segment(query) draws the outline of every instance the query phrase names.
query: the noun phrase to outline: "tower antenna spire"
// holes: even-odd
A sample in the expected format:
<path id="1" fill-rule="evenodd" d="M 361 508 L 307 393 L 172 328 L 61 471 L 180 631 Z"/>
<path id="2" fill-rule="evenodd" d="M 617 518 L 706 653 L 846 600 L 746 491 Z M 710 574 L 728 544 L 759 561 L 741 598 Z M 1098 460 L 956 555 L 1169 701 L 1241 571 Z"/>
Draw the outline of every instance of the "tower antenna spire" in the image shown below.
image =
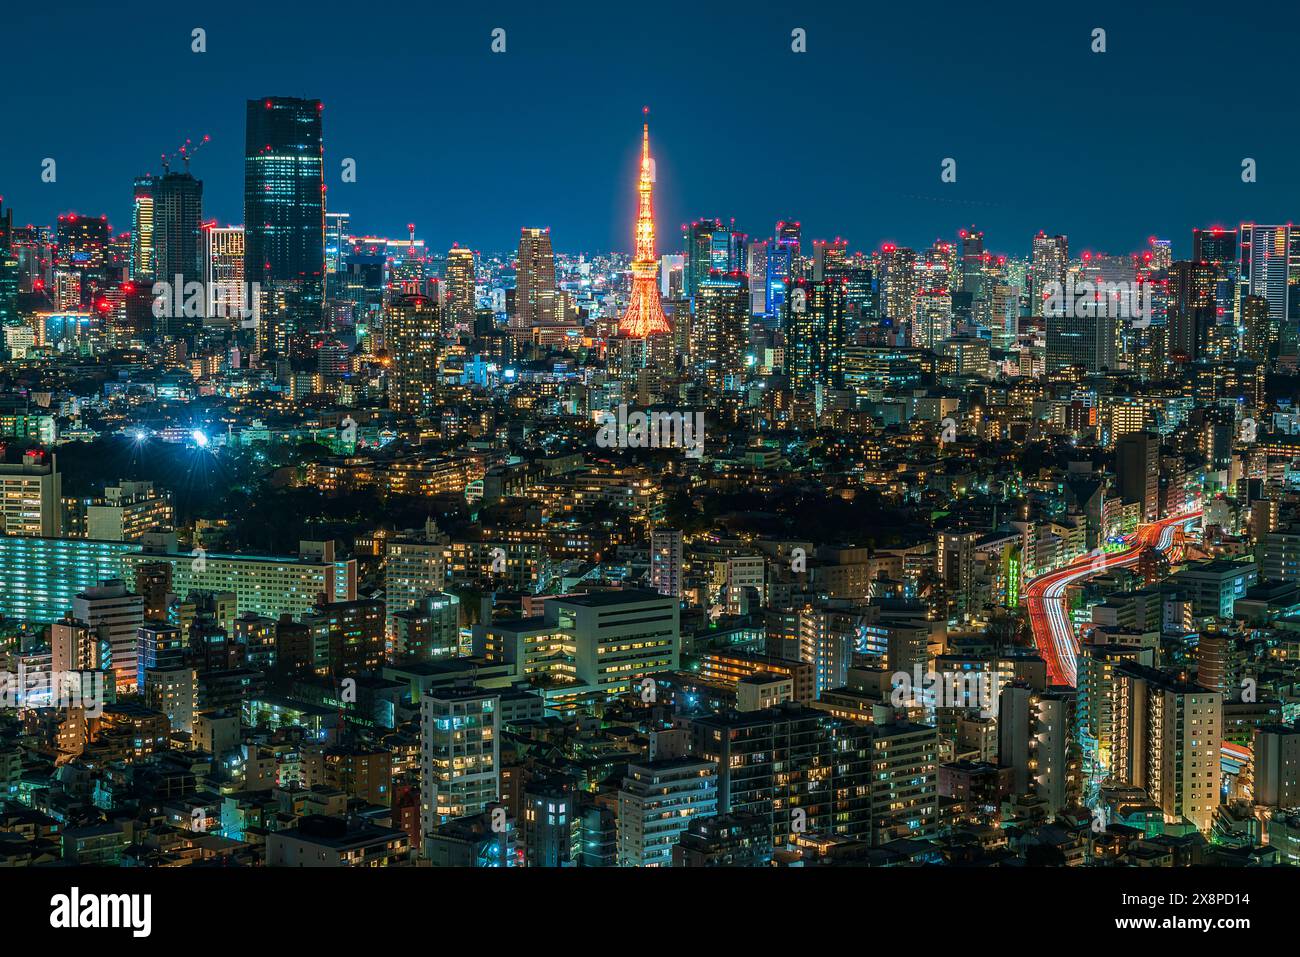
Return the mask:
<path id="1" fill-rule="evenodd" d="M 648 120 L 649 106 L 643 106 L 643 135 L 638 190 L 638 211 L 635 232 L 635 251 L 632 266 L 633 281 L 629 307 L 619 323 L 619 335 L 626 337 L 642 339 L 671 332 L 671 326 L 663 310 L 658 284 L 658 264 L 655 247 L 655 233 L 652 198 L 654 179 L 654 167 L 649 148 Z"/>

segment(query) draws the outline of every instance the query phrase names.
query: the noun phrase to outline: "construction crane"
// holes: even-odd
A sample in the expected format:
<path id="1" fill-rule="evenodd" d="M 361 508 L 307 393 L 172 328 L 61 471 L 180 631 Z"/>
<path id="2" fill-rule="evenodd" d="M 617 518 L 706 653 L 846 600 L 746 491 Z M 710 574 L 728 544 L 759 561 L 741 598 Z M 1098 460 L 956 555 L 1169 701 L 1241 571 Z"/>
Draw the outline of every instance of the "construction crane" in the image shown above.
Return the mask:
<path id="1" fill-rule="evenodd" d="M 162 166 L 164 174 L 170 172 L 172 161 L 178 156 L 183 160 L 185 173 L 189 172 L 190 161 L 199 148 L 210 141 L 210 136 L 206 134 L 196 143 L 188 137 L 175 152 L 162 155 Z"/>

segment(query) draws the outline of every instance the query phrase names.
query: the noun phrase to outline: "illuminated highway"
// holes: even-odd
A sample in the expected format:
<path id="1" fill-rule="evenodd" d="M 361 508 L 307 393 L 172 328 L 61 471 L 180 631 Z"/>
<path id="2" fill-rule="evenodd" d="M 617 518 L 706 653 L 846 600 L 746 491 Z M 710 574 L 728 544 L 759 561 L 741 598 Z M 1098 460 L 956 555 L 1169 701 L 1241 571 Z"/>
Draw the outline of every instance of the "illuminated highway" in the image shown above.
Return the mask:
<path id="1" fill-rule="evenodd" d="M 1135 563 L 1146 550 L 1152 548 L 1166 553 L 1177 546 L 1181 550 L 1176 531 L 1202 516 L 1199 510 L 1141 526 L 1136 534 L 1128 537 L 1128 547 L 1112 552 L 1094 552 L 1061 569 L 1045 574 L 1031 581 L 1026 590 L 1026 600 L 1034 642 L 1047 663 L 1049 683 L 1074 686 L 1077 680 L 1076 661 L 1078 641 L 1066 612 L 1064 596 L 1070 586 L 1114 568 Z"/>

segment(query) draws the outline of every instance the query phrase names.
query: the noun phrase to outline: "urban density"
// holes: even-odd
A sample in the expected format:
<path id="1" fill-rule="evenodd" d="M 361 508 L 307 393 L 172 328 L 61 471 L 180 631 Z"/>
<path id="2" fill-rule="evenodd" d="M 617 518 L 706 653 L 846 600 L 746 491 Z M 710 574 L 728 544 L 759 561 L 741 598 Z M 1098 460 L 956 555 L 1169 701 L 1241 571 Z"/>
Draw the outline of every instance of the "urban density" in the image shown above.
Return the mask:
<path id="1" fill-rule="evenodd" d="M 780 185 L 788 218 L 759 223 L 712 212 L 678 226 L 656 215 L 660 192 L 692 166 L 660 149 L 654 104 L 621 117 L 626 191 L 600 199 L 631 225 L 618 249 L 582 251 L 542 221 L 435 247 L 416 222 L 393 234 L 347 209 L 348 160 L 325 162 L 333 108 L 273 91 L 230 99 L 244 126 L 243 170 L 218 165 L 199 134 L 120 187 L 120 210 L 85 209 L 66 186 L 57 219 L 35 223 L 13 198 L 0 210 L 0 865 L 123 867 L 821 868 L 921 866 L 1248 867 L 1300 865 L 1300 236 L 1286 208 L 1267 222 L 1210 222 L 1178 236 L 1134 213 L 1132 247 L 1102 251 L 1054 229 L 994 235 L 965 209 L 929 244 L 869 243 L 811 232 L 799 219 L 799 187 Z M 211 217 L 204 186 L 242 177 L 242 224 Z"/>

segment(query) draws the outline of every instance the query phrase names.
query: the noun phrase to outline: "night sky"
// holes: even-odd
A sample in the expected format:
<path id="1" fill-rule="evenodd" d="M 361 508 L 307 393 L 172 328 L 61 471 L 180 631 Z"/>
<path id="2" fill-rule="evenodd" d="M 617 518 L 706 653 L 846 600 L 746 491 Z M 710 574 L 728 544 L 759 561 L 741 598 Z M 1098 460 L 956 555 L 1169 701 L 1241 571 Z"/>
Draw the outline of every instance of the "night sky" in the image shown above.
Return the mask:
<path id="1" fill-rule="evenodd" d="M 241 223 L 244 100 L 273 94 L 322 98 L 329 208 L 351 213 L 353 232 L 404 237 L 408 221 L 438 251 L 455 241 L 485 250 L 513 249 L 521 225 L 550 226 L 557 250 L 630 250 L 641 106 L 650 105 L 661 252 L 678 248 L 680 223 L 701 216 L 734 217 L 740 230 L 767 237 L 778 218 L 802 220 L 806 238 L 843 236 L 858 250 L 889 240 L 920 247 L 974 222 L 993 251 L 1024 255 L 1036 230 L 1069 233 L 1072 250 L 1133 251 L 1154 234 L 1174 241 L 1176 255 L 1188 256 L 1193 225 L 1288 221 L 1300 206 L 1300 127 L 1295 116 L 1294 38 L 1300 15 L 1284 4 L 1088 3 L 670 3 L 295 3 L 233 1 L 202 5 L 123 2 L 8 3 L 0 14 L 0 58 L 6 73 L 0 152 L 0 194 L 19 222 L 51 223 L 60 212 L 106 213 L 117 230 L 129 229 L 131 182 L 187 137 L 212 136 L 191 169 L 205 183 L 204 218 Z M 58 160 L 58 183 L 40 182 L 41 159 Z M 790 52 L 792 28 L 807 29 L 808 53 Z M 940 183 L 942 158 L 957 159 L 957 183 Z M 192 54 L 190 30 L 207 30 L 208 53 Z M 357 183 L 339 182 L 343 157 L 357 160 Z M 507 53 L 490 53 L 490 31 L 507 30 Z M 1241 160 L 1258 161 L 1258 183 L 1241 183 Z M 1091 53 L 1091 30 L 1106 28 L 1108 52 Z"/>

